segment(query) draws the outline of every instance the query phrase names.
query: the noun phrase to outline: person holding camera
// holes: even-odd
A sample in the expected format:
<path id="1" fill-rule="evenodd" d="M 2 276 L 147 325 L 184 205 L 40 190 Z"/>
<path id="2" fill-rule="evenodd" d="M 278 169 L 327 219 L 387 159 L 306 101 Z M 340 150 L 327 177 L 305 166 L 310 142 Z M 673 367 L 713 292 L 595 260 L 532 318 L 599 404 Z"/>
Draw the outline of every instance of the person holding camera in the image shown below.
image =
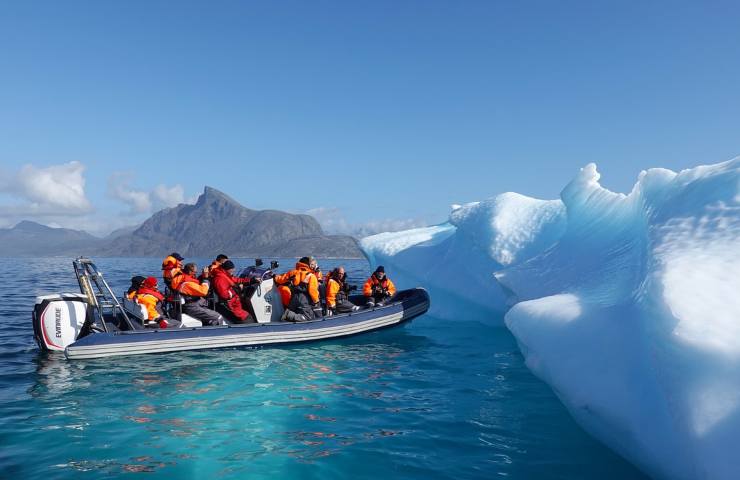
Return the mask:
<path id="1" fill-rule="evenodd" d="M 208 266 L 204 267 L 202 272 L 199 278 L 201 281 L 212 278 L 215 274 L 216 270 L 220 268 L 225 261 L 229 260 L 228 256 L 224 254 L 219 254 L 212 263 Z"/>
<path id="2" fill-rule="evenodd" d="M 209 293 L 209 283 L 208 279 L 200 280 L 195 277 L 197 270 L 197 265 L 194 263 L 189 263 L 184 266 L 181 274 L 173 278 L 171 284 L 171 288 L 181 294 L 185 302 L 182 308 L 182 312 L 200 321 L 204 325 L 218 325 L 222 324 L 222 316 L 215 311 L 208 308 L 206 298 Z"/>
<path id="3" fill-rule="evenodd" d="M 220 268 L 215 269 L 212 276 L 213 287 L 217 295 L 218 299 L 216 310 L 234 323 L 252 323 L 256 320 L 251 319 L 249 314 L 243 307 L 241 297 L 241 290 L 243 286 L 259 283 L 259 279 L 253 278 L 239 278 L 234 276 L 235 266 L 231 260 L 226 260 L 221 264 Z"/>
<path id="4" fill-rule="evenodd" d="M 396 294 L 396 288 L 392 281 L 387 277 L 383 266 L 378 266 L 371 276 L 365 283 L 363 287 L 363 295 L 367 298 L 366 305 L 370 308 L 377 306 L 382 306 L 390 300 Z"/>
<path id="5" fill-rule="evenodd" d="M 349 301 L 349 292 L 356 289 L 355 285 L 348 285 L 346 282 L 346 273 L 344 267 L 340 266 L 327 274 L 326 281 L 326 297 L 327 315 L 331 315 L 339 313 L 346 313 L 359 310 L 359 307 Z"/>

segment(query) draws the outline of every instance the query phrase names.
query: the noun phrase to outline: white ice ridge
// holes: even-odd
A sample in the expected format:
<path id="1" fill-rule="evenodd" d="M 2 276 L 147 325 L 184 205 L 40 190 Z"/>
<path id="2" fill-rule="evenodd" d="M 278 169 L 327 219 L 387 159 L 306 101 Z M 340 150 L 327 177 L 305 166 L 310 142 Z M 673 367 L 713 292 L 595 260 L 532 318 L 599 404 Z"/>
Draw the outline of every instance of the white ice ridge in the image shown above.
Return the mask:
<path id="1" fill-rule="evenodd" d="M 601 187 L 595 164 L 587 165 L 562 191 L 560 200 L 542 201 L 512 193 L 454 208 L 447 223 L 438 226 L 367 237 L 360 243 L 372 264 L 383 264 L 401 286 L 422 285 L 430 290 L 433 315 L 453 319 L 457 317 L 499 318 L 506 311 L 505 322 L 518 341 L 529 368 L 552 387 L 577 421 L 588 431 L 653 476 L 660 478 L 740 478 L 740 340 L 740 159 L 676 172 L 660 168 L 642 172 L 630 194 L 616 194 Z"/>

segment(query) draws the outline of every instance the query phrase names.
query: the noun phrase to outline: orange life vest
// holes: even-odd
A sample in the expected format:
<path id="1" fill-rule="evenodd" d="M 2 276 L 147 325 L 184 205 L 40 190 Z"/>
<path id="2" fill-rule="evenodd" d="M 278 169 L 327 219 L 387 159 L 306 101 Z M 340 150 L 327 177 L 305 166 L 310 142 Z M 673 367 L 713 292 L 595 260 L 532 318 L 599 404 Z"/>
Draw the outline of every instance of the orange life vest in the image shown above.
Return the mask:
<path id="1" fill-rule="evenodd" d="M 374 287 L 380 286 L 380 287 L 388 292 L 388 295 L 392 296 L 395 295 L 396 291 L 395 285 L 393 283 L 386 275 L 382 281 L 378 280 L 375 274 L 370 276 L 363 286 L 363 295 L 367 297 L 373 296 Z"/>
<path id="2" fill-rule="evenodd" d="M 319 301 L 318 280 L 316 275 L 306 263 L 296 262 L 295 269 L 288 272 L 274 277 L 275 283 L 279 285 L 278 290 L 283 306 L 287 306 L 290 302 L 292 295 L 291 285 L 294 288 L 306 283 L 307 292 L 312 302 L 315 303 Z"/>

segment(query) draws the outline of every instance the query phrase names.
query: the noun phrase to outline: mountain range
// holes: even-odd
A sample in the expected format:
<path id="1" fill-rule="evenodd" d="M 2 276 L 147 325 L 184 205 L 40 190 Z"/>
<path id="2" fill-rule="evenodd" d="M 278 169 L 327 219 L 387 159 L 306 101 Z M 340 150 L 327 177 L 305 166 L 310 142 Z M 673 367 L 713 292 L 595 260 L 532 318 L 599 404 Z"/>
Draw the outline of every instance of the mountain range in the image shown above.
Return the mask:
<path id="1" fill-rule="evenodd" d="M 317 221 L 309 215 L 293 214 L 275 210 L 253 210 L 245 207 L 227 195 L 214 188 L 207 186 L 194 205 L 183 204 L 157 212 L 139 226 L 120 229 L 101 239 L 83 231 L 48 227 L 31 221 L 22 221 L 12 228 L 0 229 L 0 256 L 44 256 L 67 255 L 108 256 L 163 256 L 176 251 L 186 257 L 209 257 L 221 252 L 236 257 L 298 257 L 306 255 L 340 258 L 362 258 L 361 253 L 354 238 L 342 235 L 326 235 Z"/>

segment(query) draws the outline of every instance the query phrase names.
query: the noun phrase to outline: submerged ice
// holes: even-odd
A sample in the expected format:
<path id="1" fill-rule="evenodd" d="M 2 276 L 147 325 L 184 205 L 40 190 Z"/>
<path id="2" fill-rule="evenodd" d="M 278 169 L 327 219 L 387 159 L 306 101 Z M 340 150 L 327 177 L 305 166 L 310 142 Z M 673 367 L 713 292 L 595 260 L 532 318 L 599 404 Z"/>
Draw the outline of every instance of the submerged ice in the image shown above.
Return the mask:
<path id="1" fill-rule="evenodd" d="M 430 289 L 433 315 L 448 318 L 476 315 L 481 319 L 498 318 L 505 312 L 505 324 L 516 337 L 529 368 L 552 387 L 577 421 L 587 430 L 652 475 L 665 478 L 735 478 L 740 469 L 736 448 L 740 437 L 740 158 L 724 163 L 677 172 L 655 168 L 642 173 L 629 195 L 609 192 L 600 185 L 596 166 L 590 163 L 563 189 L 560 200 L 542 201 L 511 193 L 453 208 L 448 221 L 441 225 L 367 237 L 360 242 L 371 263 L 384 264 L 402 284 L 420 284 Z"/>

